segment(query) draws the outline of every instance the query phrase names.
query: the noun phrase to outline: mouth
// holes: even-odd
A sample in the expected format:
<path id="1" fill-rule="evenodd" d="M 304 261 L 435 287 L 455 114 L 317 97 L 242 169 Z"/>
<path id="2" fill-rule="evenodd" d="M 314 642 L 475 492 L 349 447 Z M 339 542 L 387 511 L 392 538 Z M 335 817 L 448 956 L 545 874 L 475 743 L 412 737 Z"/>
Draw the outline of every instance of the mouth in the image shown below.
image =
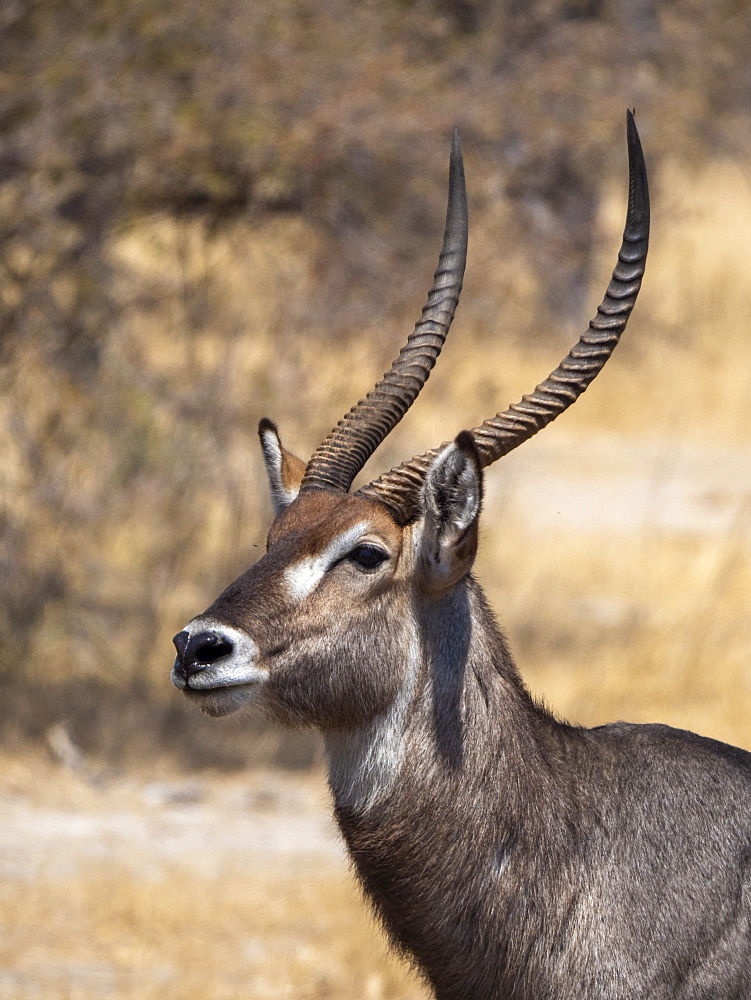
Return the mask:
<path id="1" fill-rule="evenodd" d="M 263 685 L 256 683 L 250 683 L 199 690 L 188 687 L 184 688 L 178 685 L 190 702 L 196 705 L 202 713 L 215 718 L 226 716 L 231 714 L 246 706 L 256 704 L 260 701 Z"/>
<path id="2" fill-rule="evenodd" d="M 215 681 L 210 677 L 206 677 L 202 674 L 186 679 L 173 667 L 171 678 L 173 685 L 178 689 L 205 714 L 215 717 L 229 715 L 245 705 L 259 702 L 268 672 L 255 668 L 255 676 L 249 679 L 230 681 L 226 678 L 221 678 Z"/>
<path id="3" fill-rule="evenodd" d="M 250 687 L 263 684 L 268 678 L 268 671 L 253 665 L 241 665 L 233 663 L 219 665 L 207 668 L 186 678 L 179 670 L 179 662 L 177 658 L 171 672 L 171 680 L 174 686 L 182 691 L 206 692 L 235 687 Z"/>

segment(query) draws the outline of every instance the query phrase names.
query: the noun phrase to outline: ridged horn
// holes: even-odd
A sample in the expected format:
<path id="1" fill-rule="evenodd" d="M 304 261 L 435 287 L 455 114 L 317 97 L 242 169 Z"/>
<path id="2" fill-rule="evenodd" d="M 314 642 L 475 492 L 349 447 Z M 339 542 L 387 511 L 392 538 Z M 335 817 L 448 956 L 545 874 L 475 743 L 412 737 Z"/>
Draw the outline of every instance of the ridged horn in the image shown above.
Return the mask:
<path id="1" fill-rule="evenodd" d="M 640 141 L 632 113 L 627 111 L 627 136 L 629 159 L 629 191 L 627 217 L 618 260 L 604 298 L 587 330 L 554 371 L 530 394 L 523 396 L 522 400 L 471 430 L 484 468 L 521 444 L 549 423 L 575 401 L 594 379 L 611 355 L 621 336 L 637 297 L 644 272 L 649 236 L 649 201 L 647 175 Z M 418 515 L 420 489 L 430 464 L 446 444 L 412 459 L 360 489 L 359 493 L 386 504 L 403 524 Z"/>
<path id="2" fill-rule="evenodd" d="M 458 130 L 454 129 L 450 159 L 448 200 L 444 238 L 434 281 L 420 319 L 390 369 L 372 390 L 343 417 L 314 453 L 307 465 L 300 489 L 319 488 L 347 493 L 355 477 L 370 456 L 391 430 L 402 418 L 426 382 L 445 341 L 457 306 L 466 262 L 468 228 L 465 180 Z"/>

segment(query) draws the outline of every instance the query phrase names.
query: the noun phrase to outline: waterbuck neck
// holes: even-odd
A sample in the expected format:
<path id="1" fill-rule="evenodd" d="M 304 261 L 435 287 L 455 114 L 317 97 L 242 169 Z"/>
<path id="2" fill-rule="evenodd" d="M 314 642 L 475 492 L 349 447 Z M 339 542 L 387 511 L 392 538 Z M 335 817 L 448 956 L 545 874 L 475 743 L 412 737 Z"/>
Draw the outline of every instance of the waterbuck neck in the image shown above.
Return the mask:
<path id="1" fill-rule="evenodd" d="M 368 813 L 373 807 L 395 799 L 408 787 L 412 795 L 415 783 L 451 789 L 477 777 L 477 768 L 482 762 L 482 778 L 490 759 L 497 770 L 508 766 L 518 782 L 517 762 L 506 764 L 507 756 L 522 753 L 528 761 L 560 743 L 559 734 L 570 727 L 561 726 L 531 699 L 519 675 L 479 584 L 469 575 L 441 599 L 413 598 L 412 617 L 399 673 L 404 678 L 395 698 L 386 711 L 360 728 L 332 730 L 324 734 L 330 783 L 336 806 L 356 815 Z"/>
<path id="2" fill-rule="evenodd" d="M 568 876 L 576 860 L 576 793 L 569 759 L 581 747 L 578 731 L 557 722 L 532 700 L 520 679 L 479 585 L 469 576 L 444 599 L 414 607 L 415 638 L 408 651 L 408 682 L 387 713 L 357 732 L 326 734 L 326 744 L 336 816 L 363 886 L 397 947 L 408 950 L 424 970 L 439 967 L 449 981 L 456 974 L 457 989 L 445 996 L 497 996 L 479 980 L 473 984 L 466 978 L 493 967 L 495 991 L 504 967 L 513 981 L 522 959 L 498 963 L 498 940 L 485 940 L 502 912 L 512 943 L 515 929 L 528 941 L 539 937 L 541 916 L 534 907 L 519 906 L 518 899 L 534 867 L 537 844 L 546 870 L 545 886 L 558 903 L 548 908 L 546 919 L 563 926 L 570 911 L 573 880 Z"/>

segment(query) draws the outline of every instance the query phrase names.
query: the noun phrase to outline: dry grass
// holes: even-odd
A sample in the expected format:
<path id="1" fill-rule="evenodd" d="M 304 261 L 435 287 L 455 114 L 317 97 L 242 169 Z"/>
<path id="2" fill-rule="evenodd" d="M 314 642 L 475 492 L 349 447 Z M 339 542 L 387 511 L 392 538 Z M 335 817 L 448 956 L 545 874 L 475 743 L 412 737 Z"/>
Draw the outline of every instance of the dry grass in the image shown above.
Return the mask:
<path id="1" fill-rule="evenodd" d="M 664 721 L 749 747 L 751 743 L 751 631 L 747 612 L 751 584 L 751 495 L 746 417 L 751 379 L 751 279 L 751 195 L 746 178 L 730 165 L 716 164 L 695 175 L 667 165 L 656 185 L 655 235 L 644 292 L 624 343 L 603 376 L 560 424 L 491 471 L 479 571 L 532 689 L 561 715 L 589 725 L 619 718 Z M 200 229 L 160 220 L 122 237 L 116 256 L 122 265 L 171 293 L 171 311 L 136 302 L 109 348 L 113 392 L 143 393 L 143 424 L 128 428 L 131 472 L 82 399 L 68 399 L 87 447 L 58 454 L 43 499 L 21 455 L 12 453 L 3 473 L 40 554 L 56 548 L 70 563 L 74 601 L 49 601 L 26 653 L 29 677 L 103 676 L 117 663 L 123 685 L 147 678 L 157 692 L 165 689 L 170 634 L 254 556 L 270 512 L 251 425 L 265 413 L 278 420 L 288 445 L 304 454 L 371 383 L 396 349 L 399 336 L 364 327 L 329 364 L 327 342 L 304 320 L 316 297 L 312 230 L 295 220 L 210 238 Z M 336 863 L 230 864 L 211 877 L 178 862 L 149 877 L 115 861 L 82 865 L 67 878 L 40 873 L 33 881 L 6 880 L 0 887 L 0 997 L 121 998 L 422 997 L 378 942 L 350 879 Z M 370 467 L 379 468 L 452 435 L 523 393 L 553 367 L 567 345 L 550 335 L 528 345 L 493 327 L 494 306 L 472 307 L 473 296 L 491 294 L 504 262 L 470 271 L 456 330 L 423 397 Z M 28 403 L 24 419 L 41 426 L 59 404 L 54 376 L 40 388 L 38 371 L 29 366 L 3 405 L 7 424 L 13 407 Z M 610 267 L 622 206 L 619 194 L 605 205 L 602 274 Z M 491 240 L 480 224 L 473 253 L 487 263 Z M 179 391 L 198 367 L 203 396 Z M 102 512 L 113 479 L 121 481 L 122 499 Z M 24 795 L 41 798 L 30 775 L 18 781 Z M 415 317 L 394 316 L 393 329 L 408 329 Z M 59 488 L 63 505 L 44 505 Z M 76 805 L 70 788 L 60 800 Z"/>
<path id="2" fill-rule="evenodd" d="M 599 531 L 584 542 L 567 534 L 541 545 L 539 535 L 526 534 L 513 540 L 517 555 L 511 584 L 487 568 L 490 595 L 509 631 L 511 641 L 530 687 L 550 706 L 568 720 L 590 725 L 621 719 L 664 722 L 743 746 L 751 746 L 751 727 L 749 723 L 751 636 L 745 611 L 751 580 L 751 542 L 746 524 L 740 529 L 732 529 L 725 539 L 683 538 L 657 532 L 617 541 Z M 501 538 L 495 547 L 496 563 L 506 564 L 507 544 Z M 520 560 L 518 552 L 526 541 L 529 554 Z M 486 549 L 483 569 L 492 558 Z"/>
<path id="3" fill-rule="evenodd" d="M 513 501 L 528 458 L 520 454 L 508 460 L 511 487 L 497 491 L 501 519 L 489 518 L 481 569 L 531 686 L 562 715 L 590 725 L 618 718 L 667 722 L 750 747 L 751 635 L 746 607 L 751 587 L 751 458 L 745 414 L 751 390 L 751 291 L 746 264 L 751 254 L 751 184 L 732 164 L 716 164 L 696 175 L 669 166 L 660 178 L 658 199 L 670 223 L 657 221 L 640 312 L 626 336 L 623 353 L 570 416 L 557 442 L 546 439 L 534 470 L 543 510 L 552 508 L 548 532 L 529 511 L 505 525 L 503 508 L 520 513 Z M 556 517 L 554 511 L 565 507 L 567 487 L 578 478 L 577 511 Z"/>
<path id="4" fill-rule="evenodd" d="M 214 1000 L 310 1000 L 361 997 L 365 1000 L 414 1000 L 425 995 L 415 981 L 409 981 L 374 933 L 352 883 L 341 869 L 242 868 L 223 872 L 220 878 L 207 879 L 180 869 L 149 882 L 115 868 L 92 865 L 88 871 L 66 880 L 39 879 L 31 883 L 6 883 L 0 887 L 2 942 L 0 946 L 0 997 L 17 1000 L 41 996 L 79 1000 L 109 997 L 131 1000 L 207 998 Z"/>
<path id="5" fill-rule="evenodd" d="M 0 780 L 0 796 L 5 816 L 0 887 L 0 998 L 27 1000 L 38 997 L 95 1000 L 100 998 L 194 1000 L 363 998 L 367 1000 L 416 1000 L 425 993 L 388 953 L 336 851 L 317 848 L 324 796 L 321 775 L 298 779 L 271 773 L 242 782 L 217 775 L 196 783 L 152 771 L 94 785 L 37 758 L 9 761 Z M 249 834 L 278 836 L 290 821 L 309 822 L 313 844 L 300 844 L 299 855 L 280 847 L 270 853 Z"/>
<path id="6" fill-rule="evenodd" d="M 124 289 L 143 288 L 109 343 L 103 376 L 106 392 L 91 403 L 33 360 L 33 347 L 0 405 L 4 425 L 16 430 L 2 470 L 12 524 L 25 532 L 24 567 L 43 579 L 21 607 L 25 614 L 50 573 L 62 578 L 60 598 L 47 599 L 18 660 L 26 676 L 48 680 L 93 677 L 165 691 L 169 636 L 259 553 L 269 517 L 265 480 L 252 426 L 264 414 L 278 421 L 288 447 L 305 455 L 385 368 L 418 311 L 393 317 L 388 329 L 317 329 L 316 232 L 293 216 L 251 228 L 239 223 L 212 237 L 198 224 L 158 219 L 122 235 L 111 259 Z M 746 407 L 751 387 L 751 288 L 745 264 L 751 255 L 751 194 L 746 177 L 732 164 L 715 163 L 696 173 L 668 163 L 653 181 L 655 226 L 645 288 L 622 346 L 587 396 L 550 430 L 489 472 L 484 546 L 480 564 L 504 624 L 512 631 L 523 670 L 558 709 L 591 721 L 629 712 L 643 718 L 654 712 L 655 687 L 635 680 L 656 673 L 665 679 L 669 705 L 707 705 L 707 688 L 717 680 L 740 692 L 748 637 L 743 618 L 747 559 Z M 530 290 L 518 281 L 519 304 L 498 303 L 497 290 L 510 284 L 490 221 L 475 219 L 465 293 L 454 332 L 420 401 L 365 469 L 366 476 L 453 435 L 529 390 L 560 359 L 570 338 L 547 330 L 526 343 L 512 333 L 514 316 L 528 315 Z M 533 499 L 535 488 L 554 502 L 562 480 L 593 480 L 592 456 L 613 455 L 613 493 L 600 482 L 592 503 L 576 522 L 550 516 L 546 533 Z M 623 193 L 617 188 L 603 201 L 601 255 L 592 302 L 602 293 L 622 225 Z M 698 516 L 687 526 L 669 512 L 675 482 L 702 479 L 709 531 Z M 588 635 L 604 668 L 628 679 L 629 700 L 618 704 L 619 684 L 595 685 L 579 663 L 593 664 Z M 614 626 L 586 612 L 604 591 L 622 611 Z M 651 512 L 635 521 L 628 492 L 636 485 L 650 494 Z M 410 280 L 420 301 L 434 262 L 430 258 Z M 726 734 L 749 745 L 751 735 L 738 717 Z M 714 505 L 729 511 L 723 531 L 711 526 Z M 721 730 L 729 707 L 712 715 L 711 730 Z M 600 533 L 594 530 L 605 508 L 614 512 Z M 708 728 L 693 707 L 689 716 L 698 729 Z M 677 659 L 683 664 L 672 685 L 667 680 Z M 67 413 L 61 441 L 58 413 Z M 692 448 L 707 460 L 685 459 Z M 113 410 L 100 410 L 109 391 Z M 511 328 L 495 329 L 498 314 Z"/>
<path id="7" fill-rule="evenodd" d="M 134 1 L 68 5 L 42 0 L 2 13 L 9 67 L 2 77 L 3 344 L 0 380 L 0 740 L 0 1000 L 232 1000 L 242 998 L 417 998 L 426 995 L 387 951 L 336 852 L 309 853 L 296 821 L 321 816 L 322 776 L 201 774 L 195 806 L 163 803 L 146 794 L 151 783 L 187 780 L 160 772 L 170 754 L 187 769 L 293 757 L 286 736 L 239 738 L 241 721 L 205 726 L 171 710 L 170 636 L 261 552 L 270 512 L 254 425 L 265 414 L 278 421 L 287 446 L 305 455 L 387 366 L 416 318 L 434 268 L 449 126 L 459 120 L 465 140 L 471 219 L 469 266 L 456 326 L 422 398 L 362 473 L 375 473 L 474 424 L 530 389 L 560 360 L 574 334 L 535 314 L 589 246 L 585 196 L 606 175 L 589 315 L 607 280 L 622 227 L 624 178 L 620 109 L 637 104 L 653 192 L 653 237 L 645 285 L 626 337 L 604 374 L 561 422 L 489 471 L 479 571 L 530 687 L 558 713 L 579 723 L 658 719 L 751 748 L 751 458 L 747 422 L 751 382 L 751 184 L 741 168 L 720 158 L 691 169 L 685 163 L 722 149 L 741 158 L 747 140 L 748 19 L 742 2 L 659 4 L 658 25 L 631 28 L 603 8 L 604 17 L 570 17 L 576 3 L 498 5 L 470 3 L 364 4 L 279 2 L 226 4 Z M 44 760 L 44 734 L 70 735 L 85 752 L 78 778 Z M 255 838 L 276 821 L 300 851 L 259 854 Z M 100 714 L 93 701 L 117 689 Z M 479 31 L 458 23 L 476 12 Z M 122 771 L 135 760 L 149 774 Z"/>

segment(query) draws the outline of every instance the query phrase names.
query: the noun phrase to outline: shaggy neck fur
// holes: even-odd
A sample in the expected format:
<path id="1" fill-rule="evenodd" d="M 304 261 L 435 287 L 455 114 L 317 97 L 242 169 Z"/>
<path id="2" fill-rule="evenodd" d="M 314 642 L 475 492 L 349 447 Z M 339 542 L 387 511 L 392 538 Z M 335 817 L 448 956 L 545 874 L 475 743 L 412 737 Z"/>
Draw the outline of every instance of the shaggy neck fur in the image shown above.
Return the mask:
<path id="1" fill-rule="evenodd" d="M 364 729 L 327 738 L 336 816 L 362 886 L 395 945 L 420 970 L 440 1000 L 621 1000 L 625 997 L 674 1000 L 749 1000 L 751 987 L 751 756 L 743 751 L 664 726 L 616 724 L 585 731 L 558 722 L 532 700 L 521 681 L 480 589 L 469 576 L 443 599 L 413 606 L 415 635 L 406 647 L 408 683 L 388 711 Z"/>
<path id="2" fill-rule="evenodd" d="M 521 906 L 522 873 L 516 861 L 525 840 L 544 843 L 546 859 L 565 869 L 573 862 L 563 807 L 565 792 L 555 764 L 561 752 L 561 726 L 533 702 L 521 681 L 479 586 L 469 577 L 443 599 L 415 608 L 416 631 L 406 655 L 407 682 L 387 713 L 359 731 L 327 734 L 326 744 L 337 819 L 350 849 L 358 876 L 397 947 L 409 954 L 431 981 L 438 997 L 501 997 L 500 984 L 505 964 L 509 981 L 526 974 L 530 956 L 499 955 L 514 944 L 502 944 L 493 935 L 500 909 L 508 909 L 507 920 L 530 924 L 541 919 L 533 897 Z M 560 823 L 548 831 L 535 804 L 545 799 L 544 816 L 560 814 Z M 483 970 L 493 969 L 493 983 L 471 980 Z M 441 967 L 440 985 L 431 974 L 437 961 Z M 461 900 L 458 909 L 447 900 Z"/>

